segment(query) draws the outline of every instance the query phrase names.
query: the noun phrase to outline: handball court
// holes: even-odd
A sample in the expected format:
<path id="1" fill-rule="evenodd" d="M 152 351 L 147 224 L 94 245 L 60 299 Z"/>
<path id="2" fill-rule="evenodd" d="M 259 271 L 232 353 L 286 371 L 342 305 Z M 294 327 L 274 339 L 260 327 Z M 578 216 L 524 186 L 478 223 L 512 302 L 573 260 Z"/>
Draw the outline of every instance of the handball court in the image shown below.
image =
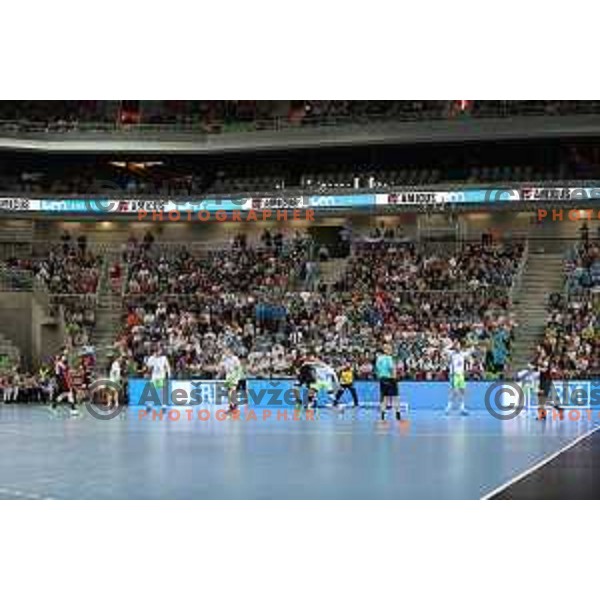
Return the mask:
<path id="1" fill-rule="evenodd" d="M 258 409 L 256 420 L 153 420 L 131 407 L 112 420 L 96 420 L 84 408 L 78 418 L 60 410 L 54 415 L 44 406 L 0 406 L 0 499 L 453 499 L 559 497 L 562 492 L 578 498 L 598 491 L 582 480 L 591 475 L 596 457 L 600 458 L 600 432 L 594 434 L 595 423 L 583 420 L 537 422 L 532 414 L 503 422 L 478 409 L 465 418 L 458 415 L 445 416 L 441 410 L 413 411 L 406 422 L 378 421 L 378 410 L 346 408 L 343 413 L 323 407 L 312 419 L 300 414 L 297 420 L 265 418 Z"/>

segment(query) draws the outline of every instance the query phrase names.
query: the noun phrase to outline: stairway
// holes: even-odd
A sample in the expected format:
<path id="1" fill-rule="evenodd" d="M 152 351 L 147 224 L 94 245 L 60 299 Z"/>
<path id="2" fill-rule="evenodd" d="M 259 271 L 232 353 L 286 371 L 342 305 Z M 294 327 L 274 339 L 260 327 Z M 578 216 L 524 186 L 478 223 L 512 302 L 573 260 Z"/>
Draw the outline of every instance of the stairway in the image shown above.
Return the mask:
<path id="1" fill-rule="evenodd" d="M 509 372 L 524 368 L 532 358 L 535 347 L 542 337 L 546 321 L 549 296 L 554 293 L 562 293 L 564 286 L 564 251 L 558 251 L 554 248 L 552 253 L 543 252 L 541 247 L 530 247 L 530 253 L 522 277 L 520 289 L 515 298 L 513 308 L 518 324 L 512 349 L 509 368 Z"/>
<path id="2" fill-rule="evenodd" d="M 121 327 L 122 310 L 123 306 L 121 291 L 112 289 L 109 273 L 110 268 L 120 257 L 119 248 L 114 249 L 107 249 L 104 257 L 101 274 L 98 285 L 98 292 L 96 310 L 96 324 L 92 334 L 92 340 L 96 353 L 97 375 L 106 377 L 109 359 L 114 353 L 114 344 Z"/>
<path id="3" fill-rule="evenodd" d="M 347 269 L 349 258 L 332 258 L 324 262 L 319 262 L 319 279 L 320 283 L 324 283 L 328 287 L 332 286 L 338 282 L 343 276 Z"/>
<path id="4" fill-rule="evenodd" d="M 32 241 L 34 237 L 34 221 L 30 221 L 18 219 L 14 219 L 9 221 L 0 222 L 0 241 L 2 244 L 0 258 L 6 258 L 20 254 L 24 252 L 31 254 L 32 245 Z"/>

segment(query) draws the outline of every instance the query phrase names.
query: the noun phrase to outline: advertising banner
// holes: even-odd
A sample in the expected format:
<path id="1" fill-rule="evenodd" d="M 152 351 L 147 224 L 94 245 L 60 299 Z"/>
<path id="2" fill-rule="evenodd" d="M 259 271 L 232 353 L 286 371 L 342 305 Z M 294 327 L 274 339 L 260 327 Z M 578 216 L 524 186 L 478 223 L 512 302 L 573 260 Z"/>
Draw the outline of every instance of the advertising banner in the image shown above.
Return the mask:
<path id="1" fill-rule="evenodd" d="M 600 188 L 586 188 L 564 187 L 525 187 L 521 189 L 521 199 L 525 201 L 539 201 L 562 200 L 581 200 L 600 199 Z"/>
<path id="2" fill-rule="evenodd" d="M 153 200 L 128 199 L 90 198 L 29 199 L 23 198 L 0 198 L 0 212 L 98 213 L 115 213 L 128 214 L 162 212 L 199 212 L 267 210 L 300 209 L 312 208 L 316 210 L 339 209 L 357 209 L 381 206 L 435 206 L 472 203 L 496 203 L 501 202 L 558 200 L 562 201 L 600 199 L 600 189 L 590 188 L 558 187 L 524 187 L 520 189 L 470 189 L 447 191 L 410 190 L 381 194 L 286 196 L 253 197 L 234 199 L 229 198 L 201 199 L 184 199 L 160 198 Z"/>

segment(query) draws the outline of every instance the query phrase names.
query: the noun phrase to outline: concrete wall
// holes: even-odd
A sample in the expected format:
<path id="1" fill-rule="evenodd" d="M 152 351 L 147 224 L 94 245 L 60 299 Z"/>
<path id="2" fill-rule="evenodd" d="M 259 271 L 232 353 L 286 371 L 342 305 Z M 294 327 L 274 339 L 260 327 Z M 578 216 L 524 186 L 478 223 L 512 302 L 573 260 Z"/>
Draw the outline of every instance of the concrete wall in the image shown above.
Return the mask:
<path id="1" fill-rule="evenodd" d="M 26 369 L 37 368 L 40 362 L 58 351 L 64 340 L 62 329 L 55 320 L 48 319 L 44 310 L 35 300 L 32 293 L 24 292 L 5 292 L 0 294 L 0 331 L 18 347 L 21 353 L 23 365 Z"/>
<path id="2" fill-rule="evenodd" d="M 148 128 L 104 132 L 96 131 L 3 133 L 0 137 L 0 147 L 12 150 L 45 151 L 69 153 L 112 153 L 119 152 L 149 154 L 215 154 L 221 152 L 254 152 L 258 150 L 282 150 L 381 144 L 448 143 L 463 143 L 467 141 L 477 141 L 527 139 L 546 139 L 560 137 L 597 137 L 600 133 L 600 121 L 597 115 L 582 115 L 566 116 L 537 115 L 506 118 L 445 119 L 410 122 L 393 122 L 387 121 L 364 124 L 321 127 L 292 127 L 284 129 L 267 130 L 247 132 L 225 132 L 217 134 L 204 134 L 194 130 L 186 132 L 171 132 L 160 129 L 154 131 Z"/>
<path id="3" fill-rule="evenodd" d="M 195 242 L 219 243 L 241 232 L 245 232 L 249 239 L 260 236 L 265 228 L 292 231 L 299 228 L 304 229 L 314 224 L 302 221 L 292 222 L 248 222 L 200 223 L 196 222 L 184 223 L 165 222 L 161 223 L 148 221 L 142 222 L 119 220 L 94 222 L 90 221 L 40 221 L 36 223 L 35 234 L 35 241 L 56 241 L 66 229 L 73 239 L 84 234 L 90 243 L 109 243 L 120 244 L 125 243 L 132 233 L 141 241 L 146 231 L 151 231 L 157 242 L 176 242 L 180 243 Z M 318 224 L 327 225 L 328 219 L 322 219 Z"/>
<path id="4" fill-rule="evenodd" d="M 422 213 L 400 213 L 384 215 L 365 214 L 318 216 L 315 221 L 261 222 L 213 222 L 205 223 L 195 222 L 185 223 L 143 221 L 117 219 L 108 221 L 78 220 L 40 220 L 35 223 L 34 241 L 56 241 L 66 229 L 73 238 L 85 234 L 90 242 L 107 243 L 124 243 L 132 233 L 140 240 L 149 229 L 158 241 L 167 242 L 217 242 L 244 231 L 249 238 L 260 236 L 264 228 L 288 230 L 336 226 L 350 222 L 355 230 L 369 231 L 382 222 L 389 227 L 400 225 L 406 230 L 412 230 L 419 221 L 423 227 L 430 226 L 436 228 L 449 226 L 450 213 L 436 213 L 429 215 Z M 563 220 L 552 220 L 550 215 L 540 223 L 534 210 L 523 212 L 496 212 L 476 211 L 454 215 L 464 226 L 469 235 L 477 237 L 484 231 L 493 228 L 504 234 L 514 233 L 568 237 L 576 235 L 583 221 L 572 221 L 568 219 L 568 212 L 565 208 Z M 590 230 L 597 229 L 599 221 L 593 220 L 589 222 Z"/>

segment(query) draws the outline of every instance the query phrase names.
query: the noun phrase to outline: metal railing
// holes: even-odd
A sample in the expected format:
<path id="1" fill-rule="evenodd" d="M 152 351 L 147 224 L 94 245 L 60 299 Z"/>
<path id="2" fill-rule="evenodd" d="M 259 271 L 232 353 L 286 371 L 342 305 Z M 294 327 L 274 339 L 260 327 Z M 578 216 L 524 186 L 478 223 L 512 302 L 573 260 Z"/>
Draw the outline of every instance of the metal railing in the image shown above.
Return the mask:
<path id="1" fill-rule="evenodd" d="M 278 116 L 247 120 L 215 120 L 207 121 L 192 113 L 179 115 L 180 122 L 160 123 L 120 123 L 115 119 L 96 122 L 54 118 L 42 121 L 16 120 L 0 120 L 0 132 L 11 133 L 114 133 L 125 134 L 151 132 L 173 132 L 215 135 L 226 133 L 273 131 L 308 128 L 360 126 L 382 123 L 495 118 L 499 119 L 515 117 L 592 115 L 600 113 L 600 101 L 477 101 L 464 112 L 453 110 L 452 101 L 441 101 L 439 108 L 421 110 L 398 105 L 387 113 L 372 113 L 308 115 L 301 117 Z"/>
<path id="2" fill-rule="evenodd" d="M 93 186 L 78 192 L 33 192 L 22 187 L 4 188 L 0 181 L 0 194 L 8 198 L 18 198 L 52 200 L 115 200 L 122 199 L 140 201 L 153 201 L 160 200 L 183 203 L 198 202 L 198 211 L 203 208 L 199 203 L 204 200 L 245 200 L 249 198 L 295 198 L 299 196 L 333 196 L 340 195 L 349 196 L 369 194 L 397 194 L 415 192 L 456 192 L 472 190 L 518 190 L 522 188 L 559 188 L 596 189 L 600 188 L 600 180 L 596 179 L 577 180 L 563 179 L 552 180 L 526 179 L 521 178 L 477 182 L 469 180 L 440 182 L 428 184 L 382 184 L 377 182 L 370 187 L 331 187 L 309 184 L 287 185 L 283 187 L 254 187 L 250 184 L 242 190 L 238 188 L 223 188 L 218 191 L 207 190 L 196 193 L 176 193 L 157 186 L 155 190 L 146 189 L 141 192 L 118 188 L 117 183 L 109 182 L 111 188 L 94 191 Z M 396 204 L 392 206 L 395 210 L 404 209 L 416 212 L 424 210 L 438 210 L 450 207 L 460 207 L 471 209 L 478 204 L 485 204 L 489 207 L 500 205 L 508 208 L 515 205 L 510 202 L 494 202 L 493 197 L 480 203 L 410 204 Z M 545 201 L 545 207 L 558 206 L 569 200 L 549 199 Z M 10 235 L 5 239 L 16 242 L 23 237 L 15 238 Z M 576 198 L 582 202 L 589 202 L 587 198 Z M 540 202 L 531 200 L 531 205 L 536 205 Z M 125 213 L 114 212 L 113 215 L 121 215 Z M 528 200 L 522 200 L 520 205 L 525 204 Z M 59 213 L 48 211 L 55 216 Z M 99 179 L 98 184 L 105 183 Z"/>
<path id="3" fill-rule="evenodd" d="M 509 300 L 511 307 L 514 303 L 515 298 L 518 293 L 520 293 L 521 288 L 524 270 L 528 260 L 529 254 L 529 239 L 526 239 L 523 249 L 523 254 L 509 293 Z"/>
<path id="4" fill-rule="evenodd" d="M 32 275 L 29 271 L 21 269 L 14 269 L 9 267 L 1 266 L 0 269 L 0 292 L 11 292 L 16 291 L 20 292 L 25 291 L 32 291 L 33 287 L 33 279 Z"/>

